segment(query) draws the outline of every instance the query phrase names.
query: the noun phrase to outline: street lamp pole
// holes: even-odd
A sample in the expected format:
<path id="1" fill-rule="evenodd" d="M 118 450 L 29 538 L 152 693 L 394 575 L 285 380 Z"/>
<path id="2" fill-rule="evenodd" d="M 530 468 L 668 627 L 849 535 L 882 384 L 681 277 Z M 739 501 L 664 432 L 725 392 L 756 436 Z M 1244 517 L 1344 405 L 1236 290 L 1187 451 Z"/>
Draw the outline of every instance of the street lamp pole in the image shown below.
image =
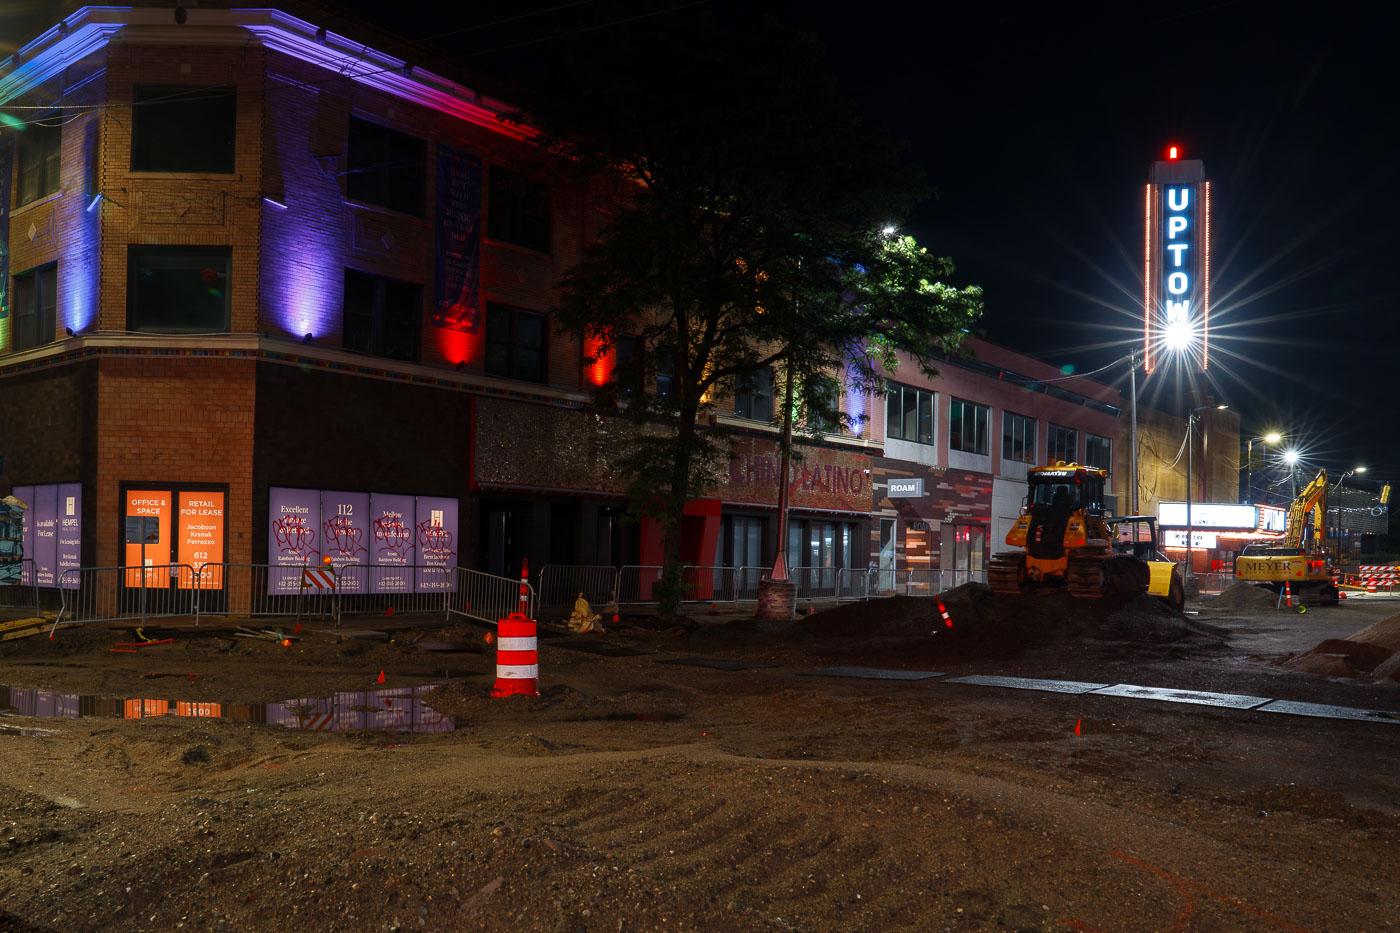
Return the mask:
<path id="1" fill-rule="evenodd" d="M 1192 523 L 1191 511 L 1192 505 L 1192 487 L 1194 471 L 1194 435 L 1198 412 L 1209 409 L 1225 410 L 1229 406 L 1222 404 L 1201 406 L 1188 412 L 1187 435 L 1187 445 L 1188 463 L 1186 487 L 1186 565 L 1185 577 L 1188 582 L 1194 577 L 1193 562 Z"/>
<path id="2" fill-rule="evenodd" d="M 1252 445 L 1254 441 L 1262 441 L 1267 444 L 1275 444 L 1281 440 L 1282 435 L 1276 432 L 1272 432 L 1266 435 L 1251 437 L 1247 445 L 1245 504 L 1252 504 L 1254 499 L 1252 483 Z"/>
<path id="3" fill-rule="evenodd" d="M 1130 365 L 1130 408 L 1131 412 L 1130 461 L 1130 468 L 1132 489 L 1131 498 L 1131 514 L 1135 516 L 1140 514 L 1139 509 L 1138 452 L 1137 410 L 1136 393 L 1136 371 L 1138 359 L 1137 350 L 1131 352 Z"/>

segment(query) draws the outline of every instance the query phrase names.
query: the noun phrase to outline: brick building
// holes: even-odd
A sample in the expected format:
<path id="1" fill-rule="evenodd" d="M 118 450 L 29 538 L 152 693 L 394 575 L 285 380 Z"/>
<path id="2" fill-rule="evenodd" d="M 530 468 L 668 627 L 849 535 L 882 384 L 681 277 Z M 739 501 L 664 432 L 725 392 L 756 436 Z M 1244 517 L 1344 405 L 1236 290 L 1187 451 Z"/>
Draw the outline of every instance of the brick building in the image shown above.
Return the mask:
<path id="1" fill-rule="evenodd" d="M 485 79 L 394 57 L 375 36 L 278 11 L 191 7 L 86 7 L 0 61 L 0 106 L 24 119 L 0 137 L 0 489 L 33 500 L 26 544 L 43 586 L 57 586 L 64 569 L 171 563 L 312 563 L 453 564 L 514 575 L 521 564 L 652 564 L 660 559 L 655 527 L 625 523 L 626 495 L 609 462 L 624 421 L 594 400 L 615 359 L 584 365 L 591 349 L 548 322 L 556 283 L 599 232 L 608 205 L 591 191 L 560 183 Z M 802 444 L 791 470 L 790 565 L 978 568 L 1016 517 L 1029 464 L 1062 458 L 1111 466 L 1127 447 L 1117 390 L 983 341 L 972 341 L 975 360 L 946 362 L 933 382 L 901 370 L 888 398 L 845 397 L 855 428 Z M 772 383 L 717 401 L 715 421 L 736 431 L 728 464 L 688 508 L 683 553 L 688 564 L 768 567 L 774 558 L 779 466 Z M 1119 464 L 1108 488 L 1119 494 L 1128 471 Z"/>

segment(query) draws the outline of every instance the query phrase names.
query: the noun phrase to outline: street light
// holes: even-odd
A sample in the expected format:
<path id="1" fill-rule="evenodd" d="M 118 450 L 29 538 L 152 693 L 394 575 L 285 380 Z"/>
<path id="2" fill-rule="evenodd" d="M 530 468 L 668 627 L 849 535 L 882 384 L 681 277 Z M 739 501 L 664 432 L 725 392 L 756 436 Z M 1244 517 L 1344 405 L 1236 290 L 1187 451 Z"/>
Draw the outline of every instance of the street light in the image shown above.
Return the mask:
<path id="1" fill-rule="evenodd" d="M 1208 409 L 1227 410 L 1227 404 L 1201 406 L 1188 411 L 1188 424 L 1187 441 L 1188 463 L 1186 490 L 1186 565 L 1185 577 L 1188 582 L 1193 578 L 1192 553 L 1192 522 L 1191 515 L 1192 493 L 1192 479 L 1194 471 L 1194 426 L 1197 420 L 1197 413 Z"/>
<path id="2" fill-rule="evenodd" d="M 1295 449 L 1290 448 L 1282 453 L 1282 458 L 1289 468 L 1290 482 L 1290 499 L 1297 499 L 1296 484 L 1296 474 L 1295 469 L 1300 456 L 1299 452 Z"/>
<path id="3" fill-rule="evenodd" d="M 1271 432 L 1266 435 L 1251 437 L 1247 445 L 1246 480 L 1245 504 L 1252 504 L 1254 498 L 1252 483 L 1252 444 L 1256 441 L 1261 441 L 1267 444 L 1276 444 L 1283 438 L 1279 432 Z"/>

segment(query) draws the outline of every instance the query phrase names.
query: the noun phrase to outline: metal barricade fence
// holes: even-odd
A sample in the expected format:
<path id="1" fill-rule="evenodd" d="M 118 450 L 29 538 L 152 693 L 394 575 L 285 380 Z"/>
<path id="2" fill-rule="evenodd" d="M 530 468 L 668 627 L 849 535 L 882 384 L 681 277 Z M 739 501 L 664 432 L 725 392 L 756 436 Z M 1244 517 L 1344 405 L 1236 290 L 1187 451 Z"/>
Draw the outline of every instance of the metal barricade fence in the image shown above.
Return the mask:
<path id="1" fill-rule="evenodd" d="M 1199 595 L 1219 595 L 1235 583 L 1235 577 L 1233 573 L 1212 572 L 1199 576 Z"/>
<path id="2" fill-rule="evenodd" d="M 200 568 L 199 605 L 202 613 L 226 614 L 234 617 L 279 616 L 296 616 L 336 618 L 335 588 L 326 586 L 324 572 L 309 580 L 303 575 L 306 570 L 325 570 L 311 565 L 287 565 L 207 563 Z"/>
<path id="3" fill-rule="evenodd" d="M 74 568 L 63 571 L 59 579 L 61 607 L 57 622 L 87 622 L 181 616 L 193 616 L 198 625 L 200 583 L 199 574 L 187 563 L 128 567 Z"/>
<path id="4" fill-rule="evenodd" d="M 734 568 L 734 601 L 757 601 L 759 584 L 771 571 L 771 567 L 759 567 L 748 566 Z"/>
<path id="5" fill-rule="evenodd" d="M 740 569 L 753 571 L 758 568 L 744 568 L 690 565 L 684 565 L 681 569 L 682 602 L 735 602 L 740 588 Z M 662 579 L 663 568 L 659 566 L 626 565 L 618 571 L 616 590 L 617 604 L 646 604 L 658 602 L 656 590 Z M 757 585 L 756 578 L 753 583 L 753 599 L 757 598 L 756 591 Z"/>
<path id="6" fill-rule="evenodd" d="M 601 605 L 612 601 L 616 590 L 618 570 L 611 565 L 598 565 L 594 566 L 549 564 L 540 570 L 538 590 L 539 603 L 542 608 L 572 607 L 580 594 L 592 604 Z"/>
<path id="7" fill-rule="evenodd" d="M 479 620 L 492 624 L 519 610 L 522 585 L 526 591 L 526 613 L 531 619 L 536 618 L 537 600 L 534 587 L 519 580 L 462 568 L 452 568 L 452 586 L 446 594 L 445 609 L 449 620 L 455 615 Z"/>
<path id="8" fill-rule="evenodd" d="M 344 564 L 336 570 L 334 596 L 337 622 L 346 614 L 397 612 L 441 612 L 449 616 L 450 595 L 458 583 L 454 571 L 460 569 L 441 565 L 370 565 Z M 517 604 L 519 581 L 515 581 L 517 589 Z"/>
<path id="9" fill-rule="evenodd" d="M 11 562 L 0 568 L 0 608 L 13 609 L 32 609 L 36 614 L 39 610 L 39 594 L 33 558 L 23 558 L 18 561 Z"/>

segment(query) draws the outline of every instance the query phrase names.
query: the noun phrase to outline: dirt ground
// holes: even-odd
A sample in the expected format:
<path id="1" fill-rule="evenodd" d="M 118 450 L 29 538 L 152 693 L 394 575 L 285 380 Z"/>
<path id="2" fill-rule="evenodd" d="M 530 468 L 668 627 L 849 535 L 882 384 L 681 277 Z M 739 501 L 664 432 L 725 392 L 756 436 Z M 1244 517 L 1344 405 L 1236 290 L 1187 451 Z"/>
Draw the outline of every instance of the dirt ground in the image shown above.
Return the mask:
<path id="1" fill-rule="evenodd" d="M 248 620 L 205 619 L 199 631 L 167 621 L 143 631 L 169 643 L 110 650 L 138 640 L 131 626 L 89 626 L 0 643 L 0 765 L 0 931 L 284 930 L 775 931 L 1009 930 L 1154 931 L 1380 931 L 1400 928 L 1400 723 L 1316 718 L 1130 698 L 906 680 L 810 676 L 832 666 L 1134 684 L 1400 711 L 1400 684 L 1393 675 L 1400 601 L 1358 599 L 1301 614 L 1248 604 L 1248 593 L 1192 602 L 1185 617 L 1145 598 L 1122 605 L 1082 605 L 1057 592 L 1001 601 L 976 585 L 945 594 L 951 629 L 930 600 L 899 598 L 838 606 L 782 625 L 715 610 L 670 628 L 631 614 L 600 635 L 573 635 L 555 623 L 540 625 L 540 697 L 491 698 L 495 658 L 480 626 L 401 616 L 348 618 L 339 630 L 308 624 L 288 644 L 236 634 Z M 665 662 L 718 658 L 760 665 L 734 671 Z"/>

